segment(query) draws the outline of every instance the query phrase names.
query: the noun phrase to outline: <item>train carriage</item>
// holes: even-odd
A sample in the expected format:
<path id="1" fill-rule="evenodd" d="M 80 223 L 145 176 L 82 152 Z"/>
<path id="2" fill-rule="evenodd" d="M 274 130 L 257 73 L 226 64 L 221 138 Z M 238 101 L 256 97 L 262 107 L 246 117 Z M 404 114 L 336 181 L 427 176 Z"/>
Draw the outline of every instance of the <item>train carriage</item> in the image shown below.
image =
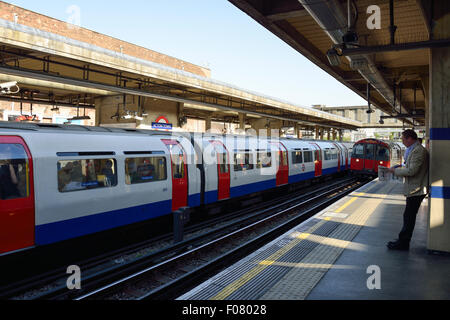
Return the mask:
<path id="1" fill-rule="evenodd" d="M 351 162 L 351 171 L 359 174 L 378 175 L 378 166 L 391 167 L 402 164 L 402 157 L 404 150 L 404 145 L 397 143 L 388 141 L 384 141 L 376 139 L 364 139 L 357 142 L 353 147 Z"/>
<path id="2" fill-rule="evenodd" d="M 22 124 L 0 123 L 0 160 L 2 179 L 0 187 L 0 255 L 80 237 L 165 216 L 182 207 L 199 207 L 259 192 L 267 191 L 345 171 L 345 151 L 347 147 L 343 143 L 289 139 L 274 140 L 264 137 L 181 133 L 171 134 L 154 131 L 40 124 Z"/>

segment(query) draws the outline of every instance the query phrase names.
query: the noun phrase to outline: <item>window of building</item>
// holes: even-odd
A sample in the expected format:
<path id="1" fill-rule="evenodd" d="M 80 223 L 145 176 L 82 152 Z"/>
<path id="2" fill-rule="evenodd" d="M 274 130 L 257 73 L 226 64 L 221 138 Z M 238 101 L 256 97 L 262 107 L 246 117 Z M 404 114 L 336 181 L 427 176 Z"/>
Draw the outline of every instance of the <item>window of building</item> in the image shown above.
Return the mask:
<path id="1" fill-rule="evenodd" d="M 140 157 L 138 158 L 128 158 L 125 160 L 125 164 L 126 184 L 130 185 L 158 181 L 162 181 L 167 179 L 167 174 L 166 157 Z M 182 172 L 175 172 L 175 174 L 182 175 L 184 174 L 184 166 Z M 176 168 L 180 168 L 177 165 Z"/>
<path id="2" fill-rule="evenodd" d="M 64 193 L 67 192 L 101 188 L 107 188 L 117 186 L 117 165 L 115 159 L 89 159 L 87 160 L 70 160 L 58 161 L 58 187 L 59 191 Z"/>
<path id="3" fill-rule="evenodd" d="M 0 200 L 8 200 L 24 198 L 28 197 L 30 188 L 29 183 L 29 164 L 27 155 L 22 145 L 18 144 L 0 144 Z"/>

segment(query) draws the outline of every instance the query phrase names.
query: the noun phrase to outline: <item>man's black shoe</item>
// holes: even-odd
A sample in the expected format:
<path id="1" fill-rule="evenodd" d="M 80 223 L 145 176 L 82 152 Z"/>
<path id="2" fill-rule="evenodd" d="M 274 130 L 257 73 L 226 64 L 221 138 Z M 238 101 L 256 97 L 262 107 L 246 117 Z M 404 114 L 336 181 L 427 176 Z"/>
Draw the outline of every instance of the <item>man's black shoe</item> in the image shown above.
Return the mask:
<path id="1" fill-rule="evenodd" d="M 387 247 L 391 250 L 402 250 L 406 251 L 409 250 L 409 243 L 405 243 L 398 240 L 396 241 L 394 241 L 388 242 Z"/>

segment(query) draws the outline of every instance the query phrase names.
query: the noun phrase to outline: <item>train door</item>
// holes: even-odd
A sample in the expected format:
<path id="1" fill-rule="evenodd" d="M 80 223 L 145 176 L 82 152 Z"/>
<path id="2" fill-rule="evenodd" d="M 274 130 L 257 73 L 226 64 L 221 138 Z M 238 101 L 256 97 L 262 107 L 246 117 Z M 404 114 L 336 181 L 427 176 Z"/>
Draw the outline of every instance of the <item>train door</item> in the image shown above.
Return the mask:
<path id="1" fill-rule="evenodd" d="M 322 170 L 323 166 L 322 157 L 322 151 L 318 144 L 314 143 L 310 143 L 315 147 L 316 150 L 314 152 L 315 172 L 315 177 L 323 176 L 322 175 Z"/>
<path id="2" fill-rule="evenodd" d="M 188 203 L 188 179 L 186 159 L 187 159 L 186 154 L 184 150 L 177 140 L 167 140 L 163 139 L 162 141 L 167 147 L 169 151 L 171 156 L 172 170 L 172 209 L 173 211 L 177 210 L 182 207 L 187 207 Z"/>
<path id="3" fill-rule="evenodd" d="M 33 164 L 30 151 L 24 141 L 19 137 L 3 137 L 0 137 L 0 254 L 30 247 L 34 245 L 35 213 L 33 179 Z"/>
<path id="4" fill-rule="evenodd" d="M 364 159 L 364 169 L 370 171 L 375 171 L 375 163 L 376 165 L 375 156 L 376 146 L 375 144 L 367 143 L 365 144 Z"/>
<path id="5" fill-rule="evenodd" d="M 340 172 L 341 170 L 341 161 L 342 163 L 341 159 L 342 151 L 339 145 L 335 143 L 333 143 L 337 150 L 337 156 L 338 164 L 337 171 Z"/>
<path id="6" fill-rule="evenodd" d="M 278 150 L 278 170 L 276 176 L 276 186 L 280 186 L 288 184 L 289 176 L 289 170 L 288 153 L 286 147 L 281 143 L 271 143 L 277 146 Z"/>
<path id="7" fill-rule="evenodd" d="M 218 200 L 230 199 L 230 183 L 231 185 L 230 168 L 229 153 L 223 143 L 219 141 L 210 141 L 214 146 L 217 155 L 218 185 Z"/>

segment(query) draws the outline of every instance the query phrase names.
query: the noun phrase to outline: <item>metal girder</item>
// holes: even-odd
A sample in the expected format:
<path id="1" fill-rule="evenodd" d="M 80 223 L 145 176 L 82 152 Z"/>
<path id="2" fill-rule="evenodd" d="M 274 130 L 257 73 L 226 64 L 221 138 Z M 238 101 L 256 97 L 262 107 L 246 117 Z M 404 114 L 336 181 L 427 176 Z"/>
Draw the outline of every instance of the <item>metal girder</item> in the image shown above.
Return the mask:
<path id="1" fill-rule="evenodd" d="M 348 130 L 356 129 L 350 126 L 348 127 L 327 125 L 308 122 L 287 117 L 252 111 L 234 107 L 229 107 L 211 103 L 197 101 L 179 97 L 148 92 L 142 90 L 98 83 L 62 77 L 39 72 L 19 70 L 11 67 L 0 66 L 0 72 L 6 74 L 48 81 L 87 88 L 91 88 L 105 90 L 122 94 L 140 96 L 165 100 L 183 103 L 195 104 L 218 109 L 256 115 L 280 120 L 293 121 L 300 123 L 312 125 L 319 125 L 323 127 L 327 127 Z"/>

